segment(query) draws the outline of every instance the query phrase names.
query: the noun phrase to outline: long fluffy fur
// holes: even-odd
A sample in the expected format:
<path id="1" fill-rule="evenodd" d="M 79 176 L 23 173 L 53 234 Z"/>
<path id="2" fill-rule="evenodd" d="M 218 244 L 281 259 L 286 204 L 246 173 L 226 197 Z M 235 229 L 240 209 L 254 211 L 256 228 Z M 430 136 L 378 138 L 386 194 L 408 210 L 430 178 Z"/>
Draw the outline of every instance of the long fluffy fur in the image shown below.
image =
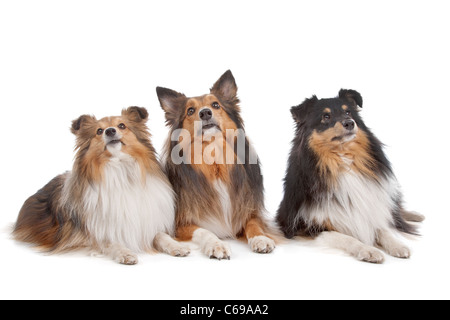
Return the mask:
<path id="1" fill-rule="evenodd" d="M 220 125 L 225 129 L 245 129 L 240 113 L 239 100 L 236 94 L 237 88 L 231 72 L 227 71 L 212 87 L 209 95 L 193 98 L 188 98 L 183 94 L 169 89 L 158 87 L 157 92 L 162 107 L 165 111 L 167 123 L 170 128 L 169 136 L 165 147 L 164 160 L 169 179 L 173 186 L 178 198 L 176 213 L 176 224 L 178 228 L 185 226 L 195 225 L 212 231 L 221 238 L 245 237 L 245 228 L 251 219 L 258 219 L 264 232 L 275 237 L 275 228 L 271 228 L 265 217 L 263 177 L 262 177 L 259 159 L 256 164 L 250 164 L 249 156 L 251 145 L 249 141 L 245 135 L 245 159 L 240 159 L 242 164 L 237 163 L 218 165 L 199 165 L 183 163 L 177 165 L 171 158 L 172 150 L 180 143 L 171 139 L 174 130 L 185 128 L 190 129 L 186 115 L 187 103 L 192 100 L 202 101 L 211 97 L 219 102 L 223 111 Z M 236 161 L 238 155 L 234 149 Z"/>
<path id="2" fill-rule="evenodd" d="M 150 135 L 145 124 L 149 113 L 143 108 L 131 107 L 122 111 L 122 116 L 105 118 L 98 121 L 94 117 L 85 115 L 73 121 L 71 129 L 77 139 L 75 160 L 73 170 L 57 177 L 25 202 L 19 214 L 13 233 L 16 239 L 30 243 L 46 251 L 54 253 L 82 247 L 86 247 L 104 252 L 119 247 L 136 253 L 148 251 L 152 248 L 154 238 L 160 232 L 174 233 L 175 194 L 156 157 L 155 151 L 150 141 Z M 121 142 L 113 145 L 106 144 L 102 135 L 97 134 L 98 129 L 112 127 L 119 131 L 119 123 L 123 123 L 127 126 L 121 133 Z M 133 264 L 133 261 L 120 260 L 119 262 Z"/>
<path id="3" fill-rule="evenodd" d="M 403 210 L 401 192 L 389 162 L 382 149 L 382 144 L 365 125 L 359 114 L 359 107 L 362 107 L 362 97 L 355 90 L 341 90 L 338 98 L 318 100 L 316 96 L 305 100 L 302 104 L 291 109 L 292 114 L 296 122 L 296 129 L 284 182 L 284 196 L 277 213 L 277 220 L 288 239 L 298 235 L 315 237 L 323 231 L 338 231 L 352 236 L 367 244 L 373 245 L 376 239 L 377 230 L 389 228 L 416 235 L 416 228 L 405 221 L 401 214 Z M 325 140 L 320 140 L 325 134 L 320 135 L 317 131 L 318 124 L 312 120 L 317 118 L 324 108 L 333 109 L 335 105 L 348 107 L 359 131 L 351 143 L 343 144 L 340 150 L 332 150 Z"/>

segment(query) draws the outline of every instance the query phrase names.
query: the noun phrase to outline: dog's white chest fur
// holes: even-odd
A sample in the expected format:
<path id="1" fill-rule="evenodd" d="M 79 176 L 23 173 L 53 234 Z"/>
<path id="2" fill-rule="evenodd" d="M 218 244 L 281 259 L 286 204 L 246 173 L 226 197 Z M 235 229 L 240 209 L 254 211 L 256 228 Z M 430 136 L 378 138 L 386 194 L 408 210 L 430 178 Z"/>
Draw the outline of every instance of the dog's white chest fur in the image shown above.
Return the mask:
<path id="1" fill-rule="evenodd" d="M 100 184 L 92 185 L 86 192 L 84 198 L 84 204 L 87 216 L 87 227 L 90 234 L 100 243 L 118 243 L 136 252 L 143 252 L 151 249 L 155 235 L 159 232 L 173 233 L 174 225 L 174 195 L 170 186 L 161 178 L 148 174 L 143 180 L 141 171 L 137 162 L 129 156 L 121 153 L 111 159 L 104 169 L 103 180 Z"/>
<path id="2" fill-rule="evenodd" d="M 322 223 L 328 220 L 337 231 L 355 237 L 365 244 L 372 245 L 375 243 L 377 231 L 391 228 L 393 222 L 392 211 L 395 205 L 394 199 L 398 193 L 398 185 L 394 177 L 383 179 L 379 182 L 373 181 L 349 169 L 347 171 L 340 174 L 336 186 L 327 195 L 320 205 L 312 209 L 310 217 L 318 223 Z"/>
<path id="3" fill-rule="evenodd" d="M 199 226 L 212 232 L 218 237 L 223 239 L 226 238 L 232 238 L 235 236 L 235 232 L 232 226 L 232 206 L 227 186 L 220 179 L 215 181 L 214 182 L 214 186 L 222 211 L 222 217 L 214 217 L 210 216 L 207 218 L 199 222 Z"/>

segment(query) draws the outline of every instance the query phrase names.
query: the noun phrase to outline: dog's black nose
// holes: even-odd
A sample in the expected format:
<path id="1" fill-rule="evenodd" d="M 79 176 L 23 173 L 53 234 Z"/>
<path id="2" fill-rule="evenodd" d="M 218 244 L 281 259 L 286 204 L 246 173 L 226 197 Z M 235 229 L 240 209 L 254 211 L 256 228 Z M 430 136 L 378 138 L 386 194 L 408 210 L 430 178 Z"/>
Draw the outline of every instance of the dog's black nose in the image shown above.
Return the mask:
<path id="1" fill-rule="evenodd" d="M 342 124 L 344 128 L 350 131 L 354 129 L 355 125 L 355 124 L 354 120 L 350 119 L 345 119 L 347 120 L 342 121 Z"/>
<path id="2" fill-rule="evenodd" d="M 108 137 L 112 137 L 116 135 L 116 129 L 114 128 L 108 128 L 105 132 L 105 133 Z"/>
<path id="3" fill-rule="evenodd" d="M 211 119 L 212 117 L 212 110 L 211 110 L 207 108 L 206 108 L 202 110 L 201 110 L 199 114 L 200 118 L 205 121 Z"/>

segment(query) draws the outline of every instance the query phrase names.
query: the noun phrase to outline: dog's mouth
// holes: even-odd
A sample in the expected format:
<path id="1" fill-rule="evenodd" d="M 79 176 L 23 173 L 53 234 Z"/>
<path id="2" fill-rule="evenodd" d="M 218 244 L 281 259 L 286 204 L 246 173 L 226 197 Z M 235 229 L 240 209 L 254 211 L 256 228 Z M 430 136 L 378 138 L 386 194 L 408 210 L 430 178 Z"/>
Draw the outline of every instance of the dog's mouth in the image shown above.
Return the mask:
<path id="1" fill-rule="evenodd" d="M 349 132 L 347 133 L 342 135 L 336 136 L 332 138 L 332 141 L 348 141 L 353 139 L 356 135 L 356 133 L 354 132 Z"/>
<path id="2" fill-rule="evenodd" d="M 105 145 L 108 146 L 114 146 L 120 144 L 125 145 L 121 140 L 117 139 L 114 139 L 110 141 Z"/>
<path id="3" fill-rule="evenodd" d="M 351 131 L 342 135 L 337 136 L 333 137 L 331 141 L 334 142 L 339 142 L 343 143 L 351 141 L 356 137 L 356 130 L 352 131 Z"/>
<path id="4" fill-rule="evenodd" d="M 205 131 L 215 128 L 220 131 L 221 131 L 220 127 L 217 124 L 213 122 L 206 122 L 208 123 L 204 123 L 202 127 L 202 130 Z"/>

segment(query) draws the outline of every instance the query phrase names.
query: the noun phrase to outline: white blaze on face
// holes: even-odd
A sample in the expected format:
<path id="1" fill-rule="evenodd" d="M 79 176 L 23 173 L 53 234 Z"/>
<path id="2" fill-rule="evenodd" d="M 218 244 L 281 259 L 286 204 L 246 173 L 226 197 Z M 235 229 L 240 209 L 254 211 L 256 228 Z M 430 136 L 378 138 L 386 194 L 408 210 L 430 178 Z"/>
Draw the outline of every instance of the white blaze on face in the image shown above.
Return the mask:
<path id="1" fill-rule="evenodd" d="M 357 126 L 356 121 L 354 124 L 354 129 L 347 135 L 343 137 L 342 141 L 343 143 L 351 141 L 355 138 L 357 133 L 359 129 Z"/>
<path id="2" fill-rule="evenodd" d="M 201 125 L 201 129 L 199 133 L 201 132 L 205 138 L 213 136 L 218 132 L 220 132 L 220 129 L 218 128 L 218 124 L 211 109 L 207 106 L 203 106 L 199 111 L 199 115 L 201 115 L 203 111 L 207 111 L 209 110 L 211 114 L 211 116 L 209 119 L 200 121 Z M 204 124 L 205 126 L 207 124 L 213 124 L 215 125 L 207 128 L 203 128 Z"/>
<path id="3" fill-rule="evenodd" d="M 205 141 L 211 140 L 212 137 L 216 137 L 217 135 L 222 136 L 222 135 L 218 127 L 215 126 L 204 130 L 203 132 L 203 136 Z"/>
<path id="4" fill-rule="evenodd" d="M 112 127 L 105 129 L 103 133 L 103 139 L 107 149 L 113 156 L 118 156 L 122 148 L 122 144 L 120 141 L 123 137 L 119 130 L 113 127 Z M 108 130 L 113 130 L 115 131 L 114 135 L 109 135 L 107 134 Z"/>

